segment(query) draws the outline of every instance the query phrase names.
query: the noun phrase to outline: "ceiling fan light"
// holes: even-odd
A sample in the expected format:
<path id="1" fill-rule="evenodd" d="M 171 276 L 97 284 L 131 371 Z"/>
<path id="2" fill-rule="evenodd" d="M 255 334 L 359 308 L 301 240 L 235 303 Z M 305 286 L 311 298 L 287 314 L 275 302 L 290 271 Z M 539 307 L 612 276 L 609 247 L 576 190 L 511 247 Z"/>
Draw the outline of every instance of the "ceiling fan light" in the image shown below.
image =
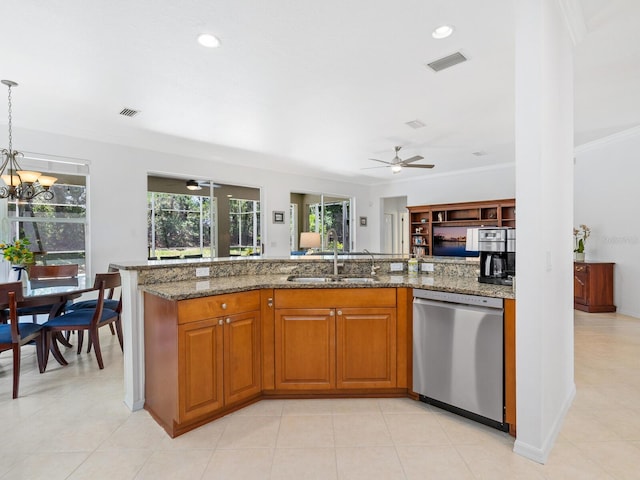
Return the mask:
<path id="1" fill-rule="evenodd" d="M 220 40 L 215 36 L 211 34 L 207 33 L 201 33 L 197 39 L 199 44 L 205 47 L 210 48 L 216 48 L 220 46 Z"/>
<path id="2" fill-rule="evenodd" d="M 391 168 L 392 172 L 395 174 L 400 173 L 402 170 L 402 166 L 398 165 L 393 165 Z"/>
<path id="3" fill-rule="evenodd" d="M 197 181 L 193 180 L 187 180 L 186 183 L 186 188 L 193 191 L 197 190 L 201 190 L 202 188 L 198 183 Z"/>

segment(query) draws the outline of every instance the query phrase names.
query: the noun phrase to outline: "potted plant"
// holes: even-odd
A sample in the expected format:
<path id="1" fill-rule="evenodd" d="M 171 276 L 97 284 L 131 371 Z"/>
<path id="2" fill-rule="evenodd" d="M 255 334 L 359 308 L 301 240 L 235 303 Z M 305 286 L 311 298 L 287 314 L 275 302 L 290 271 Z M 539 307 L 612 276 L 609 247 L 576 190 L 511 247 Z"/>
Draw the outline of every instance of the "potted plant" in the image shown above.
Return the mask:
<path id="1" fill-rule="evenodd" d="M 581 224 L 578 229 L 574 228 L 573 230 L 574 240 L 574 260 L 579 261 L 584 261 L 585 257 L 585 246 L 587 238 L 590 236 L 591 230 L 585 224 Z"/>
<path id="2" fill-rule="evenodd" d="M 12 267 L 9 276 L 9 281 L 26 281 L 26 269 L 27 265 L 32 264 L 34 260 L 34 256 L 28 246 L 31 244 L 27 237 L 15 239 L 12 243 L 0 243 L 0 249 L 2 252 L 4 259 L 10 262 Z"/>

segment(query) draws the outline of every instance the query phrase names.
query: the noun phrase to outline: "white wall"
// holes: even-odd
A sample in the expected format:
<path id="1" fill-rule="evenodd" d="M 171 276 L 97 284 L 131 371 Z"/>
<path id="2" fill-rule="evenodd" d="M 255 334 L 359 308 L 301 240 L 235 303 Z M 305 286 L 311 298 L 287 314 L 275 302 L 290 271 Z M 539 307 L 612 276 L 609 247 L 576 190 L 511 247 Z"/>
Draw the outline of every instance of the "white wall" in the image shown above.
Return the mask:
<path id="1" fill-rule="evenodd" d="M 355 233 L 357 250 L 365 248 L 374 251 L 378 240 L 371 244 L 369 232 L 378 230 L 378 219 L 373 214 L 373 206 L 369 201 L 369 188 L 351 183 L 249 168 L 201 158 L 182 157 L 174 154 L 166 154 L 122 146 L 28 130 L 19 130 L 20 147 L 23 151 L 89 160 L 88 203 L 90 256 L 87 261 L 93 272 L 105 270 L 111 261 L 145 261 L 147 257 L 147 209 L 146 196 L 147 174 L 151 172 L 198 178 L 210 178 L 218 182 L 258 187 L 262 189 L 263 229 L 263 242 L 265 246 L 265 256 L 278 257 L 289 255 L 289 208 L 291 192 L 321 192 L 355 197 Z M 272 224 L 272 213 L 275 209 L 286 212 L 285 224 Z M 357 221 L 359 216 L 366 216 L 369 220 L 367 227 L 360 227 Z"/>
<path id="2" fill-rule="evenodd" d="M 516 452 L 542 463 L 546 462 L 575 393 L 573 377 L 573 283 L 572 244 L 573 188 L 573 101 L 572 44 L 556 0 L 521 0 L 516 3 L 516 195 L 518 222 L 516 261 L 517 265 L 516 346 L 517 386 L 517 438 L 514 448 Z"/>
<path id="3" fill-rule="evenodd" d="M 637 289 L 640 284 L 640 194 L 638 190 L 638 181 L 640 177 L 640 163 L 637 156 L 640 151 L 640 127 L 581 146 L 576 149 L 574 200 L 574 225 L 585 224 L 592 229 L 592 233 L 586 244 L 586 261 L 615 262 L 614 271 L 614 302 L 620 313 L 640 318 L 640 296 Z"/>

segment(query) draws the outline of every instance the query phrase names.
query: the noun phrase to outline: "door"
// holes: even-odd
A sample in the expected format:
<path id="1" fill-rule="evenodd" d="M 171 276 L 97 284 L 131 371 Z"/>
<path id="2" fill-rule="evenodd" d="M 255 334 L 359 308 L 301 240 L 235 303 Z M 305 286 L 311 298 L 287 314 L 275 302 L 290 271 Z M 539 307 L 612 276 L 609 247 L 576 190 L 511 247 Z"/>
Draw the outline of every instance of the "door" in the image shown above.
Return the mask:
<path id="1" fill-rule="evenodd" d="M 323 309 L 277 309 L 275 316 L 275 389 L 312 390 L 330 389 L 335 387 L 335 313 L 333 309 L 321 308 Z"/>
<path id="2" fill-rule="evenodd" d="M 337 375 L 337 387 L 342 389 L 355 388 L 392 388 L 396 386 L 396 310 L 392 308 L 338 308 L 336 313 L 337 337 L 337 355 L 336 359 Z"/>
<path id="3" fill-rule="evenodd" d="M 259 394 L 261 389 L 260 334 L 260 315 L 259 310 L 242 314 L 233 315 L 225 318 L 224 333 L 224 389 L 225 405 L 238 402 Z"/>
<path id="4" fill-rule="evenodd" d="M 179 359 L 178 363 L 179 393 L 179 423 L 194 419 L 202 415 L 208 414 L 222 407 L 223 403 L 223 325 L 221 319 L 208 319 L 202 321 L 179 325 L 178 330 L 178 341 Z"/>

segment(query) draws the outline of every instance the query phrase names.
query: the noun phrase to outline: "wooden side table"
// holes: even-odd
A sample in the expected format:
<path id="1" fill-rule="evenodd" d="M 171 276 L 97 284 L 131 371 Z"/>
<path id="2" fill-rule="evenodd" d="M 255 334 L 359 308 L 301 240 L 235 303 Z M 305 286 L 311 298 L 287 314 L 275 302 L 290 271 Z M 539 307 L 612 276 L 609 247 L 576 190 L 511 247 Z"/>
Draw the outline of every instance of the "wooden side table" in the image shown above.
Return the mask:
<path id="1" fill-rule="evenodd" d="M 614 263 L 596 262 L 574 262 L 574 308 L 586 312 L 616 312 L 616 307 L 613 303 L 613 294 L 614 290 L 613 277 L 613 269 Z"/>

